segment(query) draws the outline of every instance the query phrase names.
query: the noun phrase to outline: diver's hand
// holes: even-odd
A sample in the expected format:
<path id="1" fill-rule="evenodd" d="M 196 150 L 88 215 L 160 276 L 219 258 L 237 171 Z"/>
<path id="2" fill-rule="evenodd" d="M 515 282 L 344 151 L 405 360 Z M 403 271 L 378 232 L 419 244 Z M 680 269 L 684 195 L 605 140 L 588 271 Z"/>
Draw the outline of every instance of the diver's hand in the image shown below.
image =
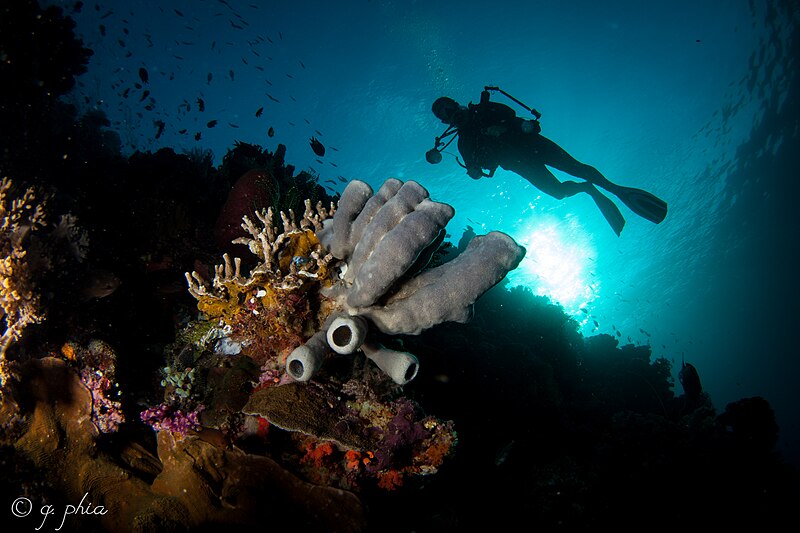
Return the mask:
<path id="1" fill-rule="evenodd" d="M 484 175 L 481 168 L 477 167 L 473 167 L 468 169 L 467 168 L 467 173 L 471 178 L 476 180 L 482 178 L 480 177 L 484 177 Z"/>

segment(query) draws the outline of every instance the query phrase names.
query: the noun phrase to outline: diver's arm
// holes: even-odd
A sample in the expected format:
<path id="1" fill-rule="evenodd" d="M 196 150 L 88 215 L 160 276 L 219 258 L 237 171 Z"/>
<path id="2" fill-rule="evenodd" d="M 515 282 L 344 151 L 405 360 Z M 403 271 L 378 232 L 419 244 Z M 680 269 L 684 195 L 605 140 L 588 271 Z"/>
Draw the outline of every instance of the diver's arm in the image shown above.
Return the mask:
<path id="1" fill-rule="evenodd" d="M 469 136 L 459 135 L 458 144 L 458 148 L 463 160 L 463 165 L 466 169 L 468 175 L 474 179 L 479 179 L 482 175 L 482 170 L 477 160 L 477 139 L 473 138 L 466 138 Z"/>

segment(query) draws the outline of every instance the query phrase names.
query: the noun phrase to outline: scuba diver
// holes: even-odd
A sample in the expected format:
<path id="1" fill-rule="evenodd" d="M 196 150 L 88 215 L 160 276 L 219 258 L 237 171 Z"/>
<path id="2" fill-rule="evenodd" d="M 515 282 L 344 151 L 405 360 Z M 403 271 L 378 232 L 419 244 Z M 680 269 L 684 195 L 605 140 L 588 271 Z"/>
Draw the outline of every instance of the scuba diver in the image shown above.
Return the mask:
<path id="1" fill-rule="evenodd" d="M 435 146 L 425 154 L 429 163 L 436 164 L 442 160 L 441 152 L 458 136 L 457 146 L 463 160 L 463 164 L 456 158 L 458 163 L 467 170 L 467 174 L 474 179 L 493 176 L 498 166 L 518 174 L 543 192 L 557 199 L 561 199 L 583 192 L 591 196 L 618 237 L 626 222 L 617 205 L 596 188 L 600 187 L 615 195 L 636 214 L 657 224 L 664 220 L 667 213 L 667 203 L 643 190 L 618 185 L 611 182 L 592 166 L 579 162 L 554 142 L 540 134 L 541 128 L 539 121 L 541 114 L 497 87 L 486 86 L 482 92 L 479 103 L 462 106 L 450 97 L 440 97 L 432 105 L 433 114 L 449 127 L 435 141 Z M 503 104 L 490 101 L 490 91 L 498 91 L 531 112 L 535 118 L 528 120 L 517 116 L 513 109 Z M 548 170 L 547 165 L 586 181 L 560 181 Z M 444 144 L 443 139 L 453 136 Z"/>

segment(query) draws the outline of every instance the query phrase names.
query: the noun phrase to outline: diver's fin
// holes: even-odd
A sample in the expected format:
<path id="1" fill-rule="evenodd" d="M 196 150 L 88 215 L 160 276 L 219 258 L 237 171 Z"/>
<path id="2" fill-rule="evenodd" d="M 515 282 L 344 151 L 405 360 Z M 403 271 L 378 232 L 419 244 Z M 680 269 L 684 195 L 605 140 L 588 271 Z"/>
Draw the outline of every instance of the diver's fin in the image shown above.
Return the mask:
<path id="1" fill-rule="evenodd" d="M 658 224 L 663 221 L 666 216 L 668 208 L 667 203 L 650 193 L 640 189 L 619 186 L 612 191 L 622 202 L 636 214 L 654 223 Z"/>
<path id="2" fill-rule="evenodd" d="M 594 200 L 599 209 L 610 225 L 615 233 L 619 236 L 625 224 L 625 220 L 619 209 L 614 203 L 614 202 L 604 195 L 593 186 L 590 187 L 589 194 Z"/>

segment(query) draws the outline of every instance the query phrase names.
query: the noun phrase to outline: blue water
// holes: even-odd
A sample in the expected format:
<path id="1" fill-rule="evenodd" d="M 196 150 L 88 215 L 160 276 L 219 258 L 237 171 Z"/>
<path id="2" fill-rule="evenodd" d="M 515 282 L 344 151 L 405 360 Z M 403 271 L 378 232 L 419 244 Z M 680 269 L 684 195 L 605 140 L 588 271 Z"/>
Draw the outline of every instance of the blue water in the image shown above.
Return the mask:
<path id="1" fill-rule="evenodd" d="M 104 109 L 121 136 L 125 152 L 173 147 L 178 150 L 211 149 L 217 163 L 236 139 L 274 150 L 279 142 L 288 146 L 287 163 L 318 173 L 320 182 L 341 191 L 339 177 L 364 180 L 377 188 L 388 176 L 422 183 L 435 199 L 453 204 L 457 212 L 448 229 L 455 243 L 468 225 L 478 233 L 503 230 L 528 248 L 527 258 L 509 280 L 551 297 L 582 322 L 584 334 L 610 333 L 624 343 L 651 344 L 655 356 L 694 363 L 718 411 L 739 398 L 761 395 L 771 403 L 781 427 L 781 452 L 800 465 L 799 366 L 794 330 L 800 319 L 796 262 L 798 254 L 798 131 L 796 40 L 798 13 L 792 2 L 703 2 L 401 1 L 288 2 L 196 0 L 166 2 L 148 1 L 87 3 L 75 17 L 79 34 L 95 53 L 72 98 L 82 108 Z M 438 166 L 429 165 L 423 156 L 443 128 L 429 108 L 439 95 L 476 103 L 484 85 L 496 85 L 542 112 L 543 134 L 617 183 L 649 190 L 670 203 L 667 219 L 657 226 L 620 207 L 628 222 L 620 238 L 612 232 L 588 196 L 554 201 L 514 174 L 500 170 L 493 178 L 473 182 L 455 162 L 453 145 Z M 150 96 L 140 102 L 141 90 L 123 91 L 139 80 L 139 67 L 148 69 Z M 314 135 L 328 148 L 321 164 L 308 146 Z M 167 124 L 157 140 L 155 119 Z M 70 13 L 74 2 L 54 2 Z M 514 106 L 498 94 L 492 99 Z"/>

